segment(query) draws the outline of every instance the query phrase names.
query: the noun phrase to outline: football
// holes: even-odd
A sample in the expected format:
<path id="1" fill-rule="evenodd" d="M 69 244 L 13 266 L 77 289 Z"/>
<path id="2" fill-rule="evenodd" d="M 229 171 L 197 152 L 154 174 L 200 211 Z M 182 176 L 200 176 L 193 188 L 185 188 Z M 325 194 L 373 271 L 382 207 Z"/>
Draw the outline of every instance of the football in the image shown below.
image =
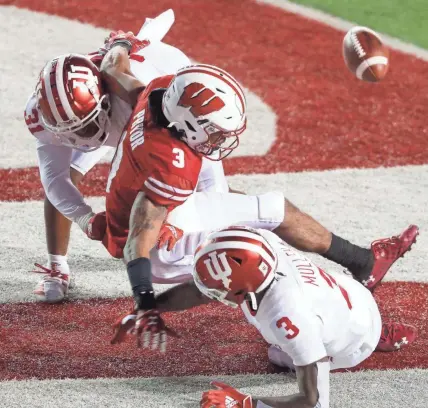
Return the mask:
<path id="1" fill-rule="evenodd" d="M 370 82 L 377 82 L 385 78 L 389 67 L 389 50 L 383 43 L 379 35 L 374 31 L 368 28 L 356 26 L 349 30 L 346 34 L 343 41 L 343 58 L 348 68 L 358 79 Z"/>

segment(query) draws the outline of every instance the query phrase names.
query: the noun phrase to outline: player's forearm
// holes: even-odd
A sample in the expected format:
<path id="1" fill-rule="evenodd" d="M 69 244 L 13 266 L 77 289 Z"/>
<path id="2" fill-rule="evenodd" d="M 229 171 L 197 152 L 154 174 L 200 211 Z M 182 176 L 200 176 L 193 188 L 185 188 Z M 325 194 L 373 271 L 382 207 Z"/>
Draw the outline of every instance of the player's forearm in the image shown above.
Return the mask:
<path id="1" fill-rule="evenodd" d="M 319 399 L 318 384 L 318 367 L 317 362 L 311 364 L 296 367 L 296 372 L 299 388 L 299 393 L 288 396 L 280 397 L 254 397 L 253 399 L 256 403 L 254 404 L 257 408 L 257 401 L 261 401 L 269 407 L 276 408 L 307 408 L 322 407 L 318 403 Z M 322 375 L 328 379 L 329 367 L 329 363 L 327 358 L 323 358 L 319 363 L 324 363 L 324 367 L 322 369 Z"/>
<path id="2" fill-rule="evenodd" d="M 316 408 L 316 401 L 314 405 L 312 400 L 311 402 L 305 395 L 298 393 L 300 394 L 294 394 L 289 396 L 279 397 L 253 397 L 253 405 L 258 408 L 257 402 L 260 401 L 265 404 L 266 407 L 279 408 Z"/>
<path id="3" fill-rule="evenodd" d="M 107 53 L 102 62 L 101 67 L 101 73 L 108 87 L 109 92 L 115 94 L 133 106 L 135 105 L 139 94 L 144 88 L 144 86 L 132 73 L 130 67 L 130 62 L 127 47 L 116 45 Z"/>
<path id="4" fill-rule="evenodd" d="M 211 302 L 211 300 L 202 294 L 197 288 L 193 282 L 188 282 L 176 286 L 164 292 L 156 297 L 157 308 L 162 312 L 178 311 L 185 310 L 204 304 Z"/>
<path id="5" fill-rule="evenodd" d="M 166 208 L 155 204 L 148 199 L 143 192 L 140 192 L 135 199 L 131 212 L 130 221 L 130 229 L 127 242 L 124 249 L 124 257 L 127 264 L 127 271 L 136 304 L 137 309 L 142 310 L 156 309 L 156 305 L 152 283 L 151 264 L 149 257 L 150 251 L 155 245 L 161 227 L 167 213 Z"/>
<path id="6" fill-rule="evenodd" d="M 131 261 L 142 257 L 149 258 L 150 252 L 155 245 L 159 236 L 159 232 L 167 214 L 167 210 L 165 207 L 155 204 L 146 198 L 143 192 L 140 192 L 135 199 L 132 209 L 130 219 L 130 229 L 127 242 L 124 249 L 124 258 L 127 263 Z"/>

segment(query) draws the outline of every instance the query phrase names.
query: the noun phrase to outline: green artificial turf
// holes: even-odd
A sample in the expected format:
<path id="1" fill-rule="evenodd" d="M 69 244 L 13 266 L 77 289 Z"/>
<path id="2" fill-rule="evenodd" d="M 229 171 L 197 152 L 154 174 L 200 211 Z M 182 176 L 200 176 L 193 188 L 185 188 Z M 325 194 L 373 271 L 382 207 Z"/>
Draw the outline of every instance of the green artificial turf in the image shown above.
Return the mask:
<path id="1" fill-rule="evenodd" d="M 294 2 L 315 8 L 336 16 L 374 29 L 422 47 L 428 49 L 428 0 L 323 0 L 293 0 Z"/>

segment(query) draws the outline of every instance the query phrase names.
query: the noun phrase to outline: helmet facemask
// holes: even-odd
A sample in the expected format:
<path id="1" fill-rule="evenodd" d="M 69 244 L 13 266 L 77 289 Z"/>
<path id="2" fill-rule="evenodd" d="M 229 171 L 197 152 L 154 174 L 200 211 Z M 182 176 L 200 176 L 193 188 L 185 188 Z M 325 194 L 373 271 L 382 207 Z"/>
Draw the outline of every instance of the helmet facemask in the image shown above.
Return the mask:
<path id="1" fill-rule="evenodd" d="M 108 138 L 111 125 L 110 118 L 111 106 L 109 96 L 104 90 L 101 75 L 97 66 L 87 56 L 76 54 L 65 54 L 53 59 L 47 63 L 40 74 L 39 80 L 36 90 L 37 101 L 42 123 L 46 129 L 53 133 L 58 141 L 62 144 L 69 147 L 87 152 L 92 151 L 104 145 Z"/>
<path id="2" fill-rule="evenodd" d="M 45 128 L 52 132 L 62 145 L 67 146 L 80 151 L 87 152 L 94 151 L 105 144 L 109 135 L 111 124 L 110 116 L 111 112 L 111 107 L 109 95 L 105 93 L 102 97 L 94 110 L 84 118 L 80 120 L 64 122 L 54 126 L 45 121 L 42 115 L 42 120 Z"/>
<path id="3" fill-rule="evenodd" d="M 166 119 L 170 122 L 169 127 L 174 127 L 181 135 L 181 139 L 193 149 L 210 160 L 218 161 L 228 156 L 239 144 L 239 136 L 246 128 L 246 106 L 245 97 L 239 84 L 226 72 L 216 67 L 204 65 L 195 65 L 184 68 L 177 73 L 165 92 L 162 101 L 162 109 Z"/>

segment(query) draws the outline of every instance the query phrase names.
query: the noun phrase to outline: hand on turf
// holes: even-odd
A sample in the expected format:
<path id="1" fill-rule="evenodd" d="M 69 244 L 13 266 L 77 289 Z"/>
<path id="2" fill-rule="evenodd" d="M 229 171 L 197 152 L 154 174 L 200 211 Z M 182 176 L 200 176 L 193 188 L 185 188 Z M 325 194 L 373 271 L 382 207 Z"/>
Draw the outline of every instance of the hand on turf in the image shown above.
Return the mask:
<path id="1" fill-rule="evenodd" d="M 201 408 L 224 408 L 229 406 L 233 406 L 235 408 L 253 408 L 252 399 L 250 395 L 246 395 L 240 392 L 229 385 L 218 381 L 214 381 L 210 384 L 217 389 L 207 391 L 203 393 L 200 405 Z"/>
<path id="2" fill-rule="evenodd" d="M 158 349 L 162 352 L 166 352 L 167 336 L 178 337 L 178 333 L 167 327 L 158 310 L 154 309 L 145 311 L 134 311 L 119 320 L 114 326 L 115 333 L 111 341 L 111 344 L 115 344 L 122 343 L 126 338 L 128 334 L 136 336 L 137 340 L 137 347 L 154 350 Z"/>
<path id="3" fill-rule="evenodd" d="M 183 237 L 183 230 L 168 223 L 164 223 L 161 228 L 160 233 L 159 231 L 159 236 L 156 247 L 159 249 L 166 245 L 167 245 L 167 251 L 171 251 L 179 240 Z"/>

